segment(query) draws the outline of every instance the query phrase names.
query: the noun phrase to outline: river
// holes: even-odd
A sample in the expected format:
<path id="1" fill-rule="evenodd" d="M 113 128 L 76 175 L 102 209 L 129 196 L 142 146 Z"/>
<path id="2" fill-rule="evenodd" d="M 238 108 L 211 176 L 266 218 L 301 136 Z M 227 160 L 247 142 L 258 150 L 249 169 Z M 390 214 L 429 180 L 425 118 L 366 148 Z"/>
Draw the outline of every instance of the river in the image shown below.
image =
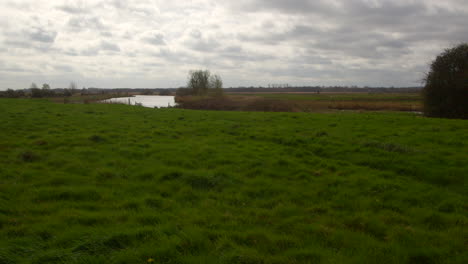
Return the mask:
<path id="1" fill-rule="evenodd" d="M 154 108 L 160 108 L 171 107 L 176 105 L 174 96 L 163 96 L 143 95 L 135 95 L 137 96 L 129 97 L 125 97 L 113 98 L 105 100 L 102 102 L 115 103 L 120 103 L 132 105 L 140 105 L 145 107 Z"/>

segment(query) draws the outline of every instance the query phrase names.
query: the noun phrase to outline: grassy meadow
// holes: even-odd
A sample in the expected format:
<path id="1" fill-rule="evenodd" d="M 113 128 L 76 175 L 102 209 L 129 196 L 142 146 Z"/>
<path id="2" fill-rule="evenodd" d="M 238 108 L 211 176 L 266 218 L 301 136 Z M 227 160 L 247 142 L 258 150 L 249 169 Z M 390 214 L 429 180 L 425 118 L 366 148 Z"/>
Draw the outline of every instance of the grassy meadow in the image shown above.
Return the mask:
<path id="1" fill-rule="evenodd" d="M 178 109 L 156 109 L 114 104 L 59 104 L 44 100 L 22 99 L 0 99 L 0 263 L 311 263 L 468 263 L 468 223 L 468 120 L 430 119 L 411 113 L 383 112 L 287 113 L 204 111 Z"/>

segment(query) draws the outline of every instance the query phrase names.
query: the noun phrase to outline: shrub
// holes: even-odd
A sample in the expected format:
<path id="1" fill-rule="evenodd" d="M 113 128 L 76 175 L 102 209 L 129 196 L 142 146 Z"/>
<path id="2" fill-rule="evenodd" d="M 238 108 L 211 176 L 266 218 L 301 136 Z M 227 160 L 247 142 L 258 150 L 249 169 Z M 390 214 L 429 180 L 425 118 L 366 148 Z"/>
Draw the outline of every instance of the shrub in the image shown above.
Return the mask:
<path id="1" fill-rule="evenodd" d="M 447 49 L 434 60 L 430 66 L 430 70 L 425 79 L 425 86 L 423 91 L 424 101 L 424 112 L 426 116 L 435 117 L 458 118 L 468 119 L 468 43 L 463 43 L 453 48 Z"/>

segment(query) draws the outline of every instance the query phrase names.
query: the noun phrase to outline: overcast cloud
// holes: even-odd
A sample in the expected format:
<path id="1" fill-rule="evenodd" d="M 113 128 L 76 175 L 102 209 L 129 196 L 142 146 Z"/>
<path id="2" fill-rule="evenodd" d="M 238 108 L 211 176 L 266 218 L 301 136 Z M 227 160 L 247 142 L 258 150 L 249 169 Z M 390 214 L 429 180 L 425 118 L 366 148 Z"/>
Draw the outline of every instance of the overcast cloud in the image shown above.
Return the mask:
<path id="1" fill-rule="evenodd" d="M 294 0 L 247 0 L 225 1 L 197 0 L 188 1 L 132 0 L 1 0 L 0 5 L 0 89 L 29 87 L 31 82 L 48 83 L 53 87 L 66 87 L 72 80 L 85 87 L 179 87 L 185 84 L 187 72 L 192 69 L 208 69 L 222 76 L 226 86 L 265 86 L 271 83 L 287 83 L 294 85 L 418 86 L 432 59 L 444 49 L 468 40 L 468 6 L 465 0 Z"/>

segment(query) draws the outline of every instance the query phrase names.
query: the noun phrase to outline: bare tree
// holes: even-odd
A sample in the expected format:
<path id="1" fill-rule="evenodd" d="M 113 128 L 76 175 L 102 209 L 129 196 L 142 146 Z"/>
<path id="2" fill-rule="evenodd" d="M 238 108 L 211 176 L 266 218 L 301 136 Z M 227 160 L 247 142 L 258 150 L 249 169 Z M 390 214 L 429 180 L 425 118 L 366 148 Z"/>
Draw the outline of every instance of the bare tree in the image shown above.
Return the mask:
<path id="1" fill-rule="evenodd" d="M 71 89 L 73 91 L 79 89 L 76 87 L 78 87 L 76 83 L 72 81 L 71 83 L 70 81 L 69 89 Z"/>
<path id="2" fill-rule="evenodd" d="M 210 76 L 210 89 L 212 89 L 213 94 L 218 95 L 222 95 L 223 93 L 223 84 L 222 80 L 220 76 L 215 74 L 215 75 Z"/>
<path id="3" fill-rule="evenodd" d="M 203 95 L 207 94 L 209 88 L 210 72 L 207 70 L 197 70 L 195 71 L 191 71 L 189 72 L 189 76 L 187 84 L 187 88 L 191 90 L 194 95 Z"/>
<path id="4" fill-rule="evenodd" d="M 190 93 L 194 95 L 205 95 L 212 91 L 216 94 L 222 93 L 222 87 L 223 85 L 221 77 L 218 75 L 213 75 L 207 70 L 196 70 L 191 72 L 190 70 L 187 83 L 187 88 Z"/>

